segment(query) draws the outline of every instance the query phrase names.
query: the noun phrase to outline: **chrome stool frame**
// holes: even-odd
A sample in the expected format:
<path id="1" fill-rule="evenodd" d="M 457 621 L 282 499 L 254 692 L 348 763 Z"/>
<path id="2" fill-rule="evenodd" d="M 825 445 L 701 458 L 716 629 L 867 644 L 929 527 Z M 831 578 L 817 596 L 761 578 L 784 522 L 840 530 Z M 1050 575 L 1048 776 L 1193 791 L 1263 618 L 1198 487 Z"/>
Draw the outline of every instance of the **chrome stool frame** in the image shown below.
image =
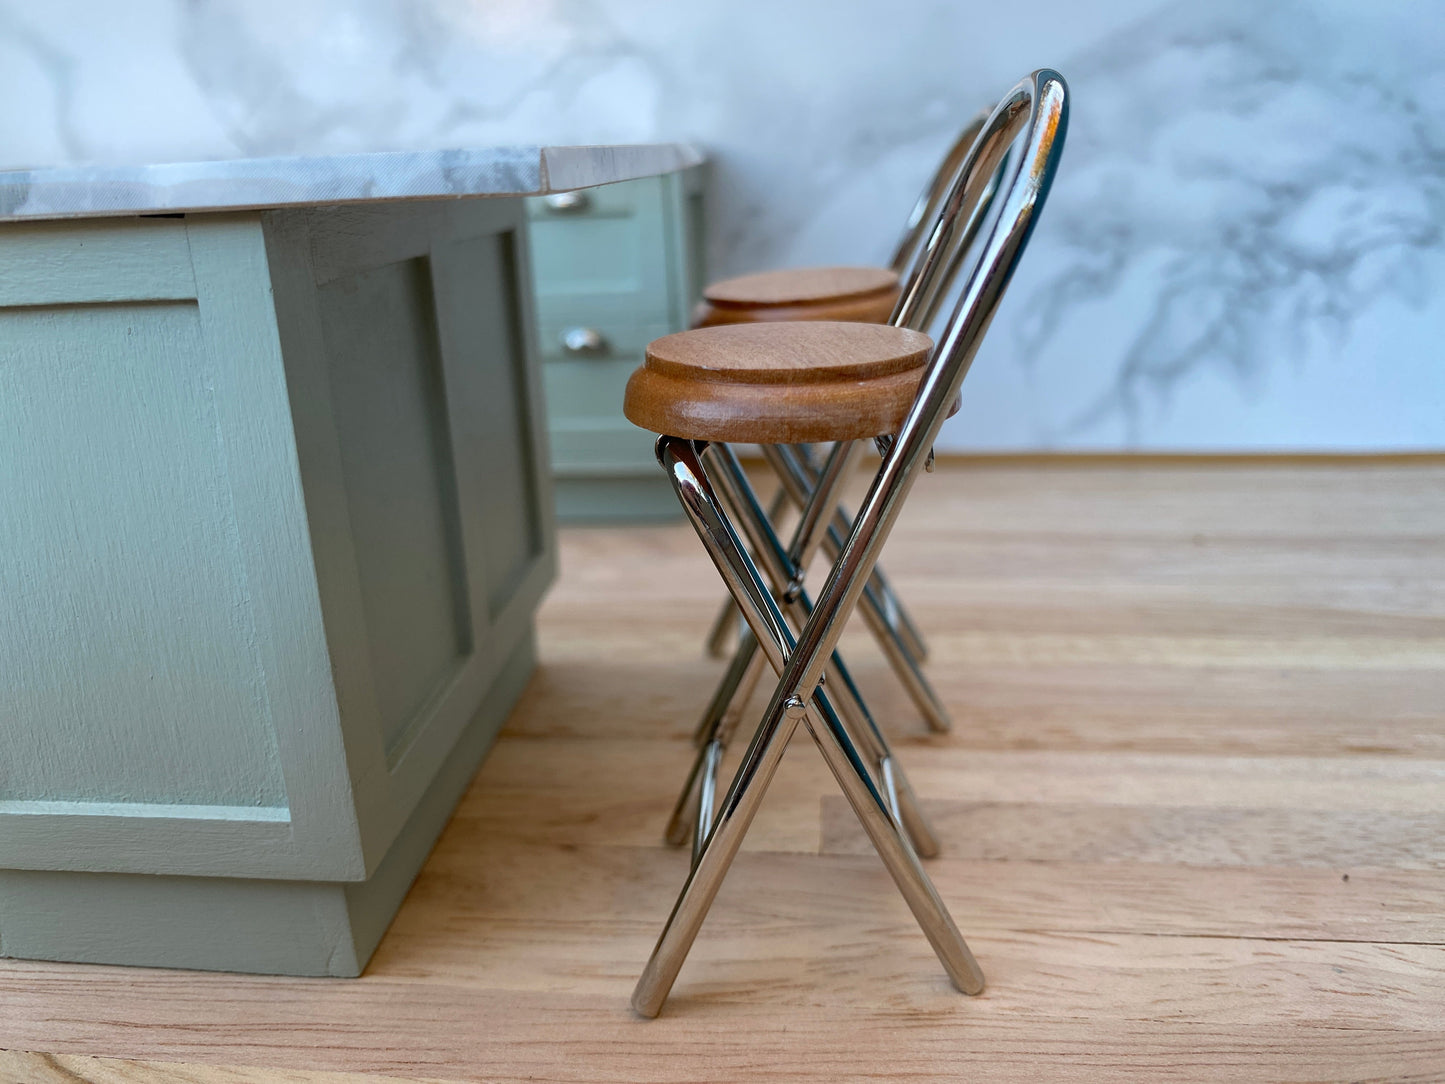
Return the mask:
<path id="1" fill-rule="evenodd" d="M 925 256 L 905 283 L 899 310 L 912 312 L 936 286 L 940 269 L 959 255 L 958 236 L 974 219 L 996 174 L 1004 176 L 944 338 L 934 349 L 912 407 L 887 452 L 816 601 L 809 608 L 796 577 L 782 577 L 811 553 L 822 523 L 836 507 L 836 489 L 851 456 L 848 441 L 834 448 L 804 508 L 790 546 L 779 557 L 766 531 L 759 532 L 760 558 L 773 574 L 771 590 L 723 508 L 726 497 L 747 530 L 760 513 L 748 482 L 724 446 L 664 435 L 658 439 L 657 453 L 694 528 L 746 621 L 752 639 L 780 678 L 714 821 L 701 836 L 689 875 L 634 991 L 631 1005 L 644 1017 L 659 1013 L 799 722 L 804 723 L 952 981 L 963 993 L 981 993 L 984 977 L 922 866 L 909 835 L 897 770 L 870 771 L 832 702 L 835 691 L 848 685 L 834 653 L 844 625 L 862 597 L 881 551 L 966 374 L 1026 244 L 1057 167 L 1067 123 L 1067 91 L 1060 75 L 1043 68 L 1015 87 L 988 116 L 924 244 Z M 795 637 L 774 591 L 802 623 Z M 740 663 L 739 684 L 753 661 Z"/>
<path id="2" fill-rule="evenodd" d="M 710 476 L 734 522 L 740 524 L 754 554 L 761 560 L 774 599 L 799 630 L 804 626 L 814 607 L 803 585 L 804 571 L 819 542 L 819 527 L 828 507 L 836 507 L 837 494 L 862 448 L 860 441 L 836 443 L 818 483 L 809 496 L 790 545 L 785 548 L 759 504 L 730 445 L 710 443 L 706 449 L 715 469 Z M 695 859 L 712 825 L 717 776 L 725 747 L 763 670 L 757 635 L 748 629 L 704 719 L 708 727 L 690 775 L 669 822 L 666 838 L 675 845 L 684 842 L 692 822 Z M 906 828 L 917 852 L 926 858 L 938 854 L 938 844 L 911 787 L 839 654 L 833 651 L 824 671 L 832 694 L 824 698 L 822 710 L 831 711 L 834 698 L 841 708 L 841 724 L 865 750 L 883 785 L 890 810 Z M 766 660 L 781 666 L 764 642 Z"/>
<path id="3" fill-rule="evenodd" d="M 873 569 L 861 608 L 870 630 L 929 728 L 942 733 L 952 729 L 948 713 L 920 669 L 929 652 L 919 628 L 892 588 L 881 567 Z M 990 111 L 984 109 L 968 123 L 949 149 L 915 203 L 889 265 L 905 282 L 912 267 L 923 257 L 925 236 Z M 766 512 L 768 520 L 776 520 L 790 504 L 801 511 L 816 480 L 817 467 L 813 464 L 808 446 L 762 446 L 761 450 L 781 482 Z M 722 658 L 736 639 L 735 628 L 739 612 L 730 599 L 724 601 L 706 639 L 708 654 Z M 852 519 L 840 504 L 827 529 L 823 545 L 830 558 L 835 559 Z M 905 326 L 925 331 L 936 312 L 925 312 Z M 891 323 L 898 323 L 896 310 Z"/>
<path id="4" fill-rule="evenodd" d="M 675 846 L 687 841 L 690 820 L 695 855 L 709 828 L 722 754 L 762 672 L 756 641 L 746 630 L 693 736 L 699 750 L 667 827 L 666 839 Z M 995 196 L 1004 163 L 980 186 L 965 215 L 947 229 L 947 241 L 923 275 L 922 268 L 932 251 L 919 240 L 905 247 L 912 253 L 907 281 L 915 285 L 899 302 L 889 323 L 913 329 L 931 326 L 967 258 Z M 795 553 L 783 548 L 774 530 L 779 500 L 765 513 L 751 497 L 739 499 L 742 472 L 731 449 L 714 453 L 723 456 L 732 482 L 724 496 L 733 515 L 739 520 L 755 561 L 763 560 L 780 605 L 788 592 L 799 596 L 785 609 L 800 629 L 812 605 L 801 591 L 803 576 L 818 546 L 814 540 L 799 544 Z M 902 611 L 874 568 L 863 590 L 860 610 L 902 684 L 936 731 L 950 728 L 947 713 L 889 614 Z M 920 854 L 928 858 L 937 853 L 936 841 L 864 700 L 836 651 L 829 665 L 838 671 L 839 701 L 846 721 L 874 755 L 876 766 L 902 790 L 903 806 L 893 803 Z M 811 461 L 808 446 L 762 445 L 780 481 L 780 493 L 804 510 L 823 474 Z M 835 561 L 852 523 L 836 500 L 830 521 L 809 515 L 809 531 L 820 531 L 825 550 Z M 934 212 L 934 226 L 941 226 L 947 188 L 937 192 L 937 183 L 919 201 L 919 208 Z M 968 160 L 965 153 L 951 153 L 945 164 L 957 180 Z M 984 112 L 965 129 L 977 137 L 989 115 Z M 840 491 L 848 466 L 832 487 Z M 876 440 L 885 455 L 889 436 Z M 844 449 L 850 467 L 856 451 Z M 727 602 L 728 612 L 738 613 L 735 604 Z M 863 441 L 845 442 L 861 449 Z"/>

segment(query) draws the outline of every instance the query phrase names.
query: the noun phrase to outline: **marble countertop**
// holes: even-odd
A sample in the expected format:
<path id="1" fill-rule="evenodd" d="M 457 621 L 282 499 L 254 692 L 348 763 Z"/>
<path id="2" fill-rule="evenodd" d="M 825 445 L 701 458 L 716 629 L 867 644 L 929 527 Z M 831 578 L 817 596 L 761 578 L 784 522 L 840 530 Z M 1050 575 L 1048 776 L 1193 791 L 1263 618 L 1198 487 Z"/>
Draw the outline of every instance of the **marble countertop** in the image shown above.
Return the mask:
<path id="1" fill-rule="evenodd" d="M 0 221 L 31 220 L 233 210 L 391 200 L 541 195 L 677 171 L 701 163 L 701 152 L 686 144 L 663 143 L 608 146 L 521 146 L 308 157 L 265 158 L 115 167 L 70 167 L 0 172 Z"/>

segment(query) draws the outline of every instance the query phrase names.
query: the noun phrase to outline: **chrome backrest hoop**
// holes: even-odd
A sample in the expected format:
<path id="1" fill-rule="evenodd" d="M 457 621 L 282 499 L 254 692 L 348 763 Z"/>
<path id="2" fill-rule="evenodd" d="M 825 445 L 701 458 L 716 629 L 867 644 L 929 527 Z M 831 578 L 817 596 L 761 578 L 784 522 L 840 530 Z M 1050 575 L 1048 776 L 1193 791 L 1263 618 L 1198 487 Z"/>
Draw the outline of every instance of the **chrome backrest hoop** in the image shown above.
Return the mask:
<path id="1" fill-rule="evenodd" d="M 972 132 L 974 137 L 947 176 L 947 183 L 930 203 L 930 216 L 920 229 L 909 259 L 900 272 L 900 294 L 888 323 L 925 332 L 930 331 L 961 270 L 977 255 L 976 237 L 988 217 L 1009 166 L 1008 150 L 1013 144 L 996 131 L 987 139 L 979 139 L 991 114 L 986 112 L 981 121 L 971 122 L 964 132 Z M 992 165 L 993 169 L 979 169 L 981 155 Z"/>
<path id="2" fill-rule="evenodd" d="M 912 264 L 927 230 L 936 217 L 940 206 L 950 189 L 978 135 L 989 116 L 990 109 L 984 108 L 971 118 L 949 148 L 918 197 L 906 221 L 903 234 L 888 265 L 902 279 Z"/>
<path id="3" fill-rule="evenodd" d="M 1020 106 L 1013 93 L 1005 97 L 980 127 L 951 181 L 950 186 L 901 280 L 899 297 L 889 322 L 897 326 L 929 330 L 962 265 L 971 257 L 978 261 L 978 234 L 993 209 L 995 196 L 1003 186 L 1019 128 Z"/>
<path id="4" fill-rule="evenodd" d="M 928 255 L 905 288 L 905 302 L 938 268 L 938 261 L 950 258 L 958 229 L 971 218 L 1002 162 L 1007 166 L 974 261 L 944 335 L 934 350 L 913 405 L 869 489 L 845 543 L 821 591 L 768 709 L 771 716 L 793 695 L 809 698 L 865 585 L 883 545 L 948 413 L 1028 240 L 1056 172 L 1067 126 L 1068 94 L 1061 75 L 1042 68 L 1016 86 L 992 112 L 971 149 L 967 166 L 957 179 L 928 243 Z M 1010 153 L 1021 142 L 1021 153 Z"/>

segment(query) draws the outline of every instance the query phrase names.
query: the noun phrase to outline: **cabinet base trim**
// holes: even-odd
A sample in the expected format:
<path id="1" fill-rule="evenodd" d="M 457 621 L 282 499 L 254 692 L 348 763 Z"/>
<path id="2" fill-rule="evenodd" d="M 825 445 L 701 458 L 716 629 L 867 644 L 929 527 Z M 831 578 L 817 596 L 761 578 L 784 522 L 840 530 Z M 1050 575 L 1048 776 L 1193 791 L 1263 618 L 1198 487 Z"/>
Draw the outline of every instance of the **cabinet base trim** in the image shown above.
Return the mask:
<path id="1" fill-rule="evenodd" d="M 380 941 L 435 842 L 525 686 L 535 666 L 535 639 L 529 625 L 426 794 L 370 879 L 349 883 L 32 870 L 0 870 L 0 957 L 305 976 L 355 977 L 359 975 Z"/>

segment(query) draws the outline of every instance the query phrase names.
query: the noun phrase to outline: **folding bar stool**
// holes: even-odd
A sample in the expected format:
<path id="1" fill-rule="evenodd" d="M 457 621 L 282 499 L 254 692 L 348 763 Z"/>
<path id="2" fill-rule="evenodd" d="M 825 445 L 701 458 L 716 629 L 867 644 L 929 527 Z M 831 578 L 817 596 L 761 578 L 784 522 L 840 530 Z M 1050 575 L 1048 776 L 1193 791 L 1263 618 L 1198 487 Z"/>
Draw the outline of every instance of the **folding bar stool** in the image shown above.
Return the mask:
<path id="1" fill-rule="evenodd" d="M 709 828 L 722 754 L 765 666 L 755 638 L 744 634 L 693 735 L 698 752 L 670 818 L 665 836 L 672 845 L 683 845 L 691 834 L 695 856 Z M 747 508 L 739 522 L 756 561 L 760 559 L 779 600 L 788 602 L 789 615 L 800 628 L 811 606 L 801 581 L 819 543 L 795 539 L 795 547 L 784 547 L 772 527 L 780 506 L 778 500 L 766 513 L 754 502 L 738 499 L 735 481 L 729 503 Z M 949 230 L 949 246 L 934 261 L 928 275 L 917 280 L 906 307 L 896 302 L 893 325 L 917 328 L 932 326 L 974 241 L 997 189 L 998 173 L 984 183 L 967 216 Z M 829 666 L 836 672 L 835 695 L 844 718 L 873 754 L 881 774 L 896 790 L 901 804 L 896 803 L 917 852 L 927 858 L 938 851 L 935 839 L 845 663 L 834 653 Z M 903 615 L 875 567 L 864 589 L 859 609 L 908 694 L 936 730 L 948 729 L 948 715 L 890 615 Z M 802 509 L 823 475 L 810 461 L 808 444 L 763 443 L 761 447 L 780 479 L 780 490 Z M 810 521 L 830 556 L 836 559 L 851 523 L 840 505 L 833 506 L 831 521 Z M 934 181 L 917 206 L 932 213 L 936 226 L 949 188 Z M 910 253 L 909 276 L 930 253 L 916 238 L 899 248 Z M 939 171 L 950 170 L 950 187 L 967 158 L 955 148 Z M 732 451 L 719 449 L 734 480 L 741 474 Z M 796 421 L 776 431 L 799 439 L 802 432 Z M 988 115 L 983 113 L 965 129 L 976 137 Z M 739 612 L 730 600 L 724 612 Z M 879 436 L 880 451 L 891 438 Z"/>
<path id="2" fill-rule="evenodd" d="M 977 227 L 957 305 L 936 349 L 926 335 L 900 326 L 830 322 L 745 324 L 694 330 L 655 341 L 628 386 L 624 412 L 635 423 L 660 434 L 657 453 L 694 528 L 741 611 L 759 653 L 779 676 L 769 702 L 717 813 L 696 851 L 690 873 L 633 994 L 633 1008 L 648 1018 L 659 1013 L 799 721 L 805 725 L 956 988 L 968 994 L 982 991 L 984 977 L 923 868 L 909 836 L 909 794 L 872 740 L 840 717 L 833 698 L 846 693 L 834 653 L 845 622 L 860 600 L 883 545 L 945 419 L 1026 244 L 1057 167 L 1067 121 L 1067 93 L 1061 76 L 1043 68 L 1015 87 L 985 121 L 923 244 L 924 256 L 903 286 L 900 308 L 913 312 L 938 285 L 940 269 L 959 256 L 959 235 Z M 726 444 L 838 442 L 819 476 L 782 558 L 806 558 L 832 512 L 853 441 L 895 433 L 817 600 L 805 605 L 797 577 L 781 582 L 788 569 L 763 534 L 755 540 L 771 579 L 755 563 L 736 530 L 756 527 L 757 501 Z M 997 192 L 981 226 L 975 217 L 997 175 Z M 783 606 L 800 622 L 796 635 Z"/>
<path id="3" fill-rule="evenodd" d="M 949 149 L 915 203 L 888 268 L 856 267 L 800 268 L 745 275 L 709 285 L 694 316 L 694 327 L 781 320 L 833 320 L 884 323 L 894 318 L 901 280 L 921 256 L 921 241 L 989 112 L 985 110 L 972 119 Z M 931 729 L 944 733 L 952 727 L 948 712 L 920 669 L 928 650 L 921 633 L 879 566 L 873 570 L 860 607 L 863 618 L 900 682 Z M 790 503 L 801 510 L 818 476 L 808 446 L 762 445 L 762 451 L 780 482 L 766 515 L 774 521 Z M 735 641 L 734 630 L 739 611 L 725 600 L 707 636 L 708 653 L 721 657 Z M 841 505 L 826 528 L 822 543 L 829 556 L 835 559 L 851 520 Z M 933 314 L 919 311 L 910 326 L 924 331 Z M 706 716 L 698 728 L 699 740 L 708 728 Z"/>

